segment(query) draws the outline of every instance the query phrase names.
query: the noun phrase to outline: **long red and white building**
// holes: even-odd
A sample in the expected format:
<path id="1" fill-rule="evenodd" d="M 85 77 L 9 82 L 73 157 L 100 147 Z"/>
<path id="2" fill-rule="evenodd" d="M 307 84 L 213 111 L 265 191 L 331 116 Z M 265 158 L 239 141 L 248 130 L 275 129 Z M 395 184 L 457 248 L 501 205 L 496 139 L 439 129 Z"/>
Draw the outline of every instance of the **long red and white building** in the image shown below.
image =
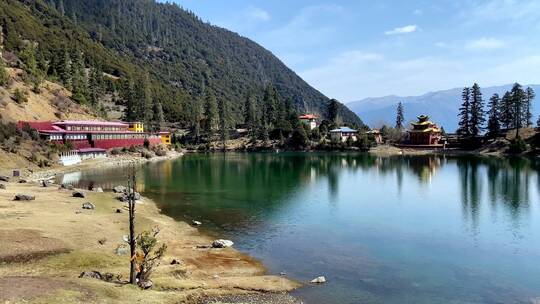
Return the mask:
<path id="1" fill-rule="evenodd" d="M 61 144 L 71 143 L 75 150 L 86 151 L 100 149 L 107 150 L 115 148 L 119 148 L 135 146 L 143 146 L 146 139 L 151 145 L 166 144 L 170 144 L 170 133 L 166 132 L 154 133 L 144 132 L 141 123 L 112 122 L 100 121 L 82 121 L 66 120 L 55 122 L 48 121 L 43 122 L 19 121 L 19 128 L 29 127 L 38 131 L 41 137 L 51 142 Z"/>

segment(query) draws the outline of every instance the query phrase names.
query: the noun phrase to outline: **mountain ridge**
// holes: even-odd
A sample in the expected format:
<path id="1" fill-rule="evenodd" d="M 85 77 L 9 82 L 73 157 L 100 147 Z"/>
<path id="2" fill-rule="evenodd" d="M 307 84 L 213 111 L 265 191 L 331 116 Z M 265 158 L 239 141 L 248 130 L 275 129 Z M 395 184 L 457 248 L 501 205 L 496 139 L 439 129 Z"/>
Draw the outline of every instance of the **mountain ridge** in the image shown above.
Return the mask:
<path id="1" fill-rule="evenodd" d="M 416 116 L 423 114 L 429 115 L 433 121 L 444 127 L 449 132 L 454 132 L 457 128 L 459 108 L 461 104 L 461 93 L 463 88 L 452 88 L 444 90 L 433 91 L 417 96 L 401 96 L 391 95 L 380 97 L 370 97 L 357 101 L 349 102 L 345 104 L 358 115 L 362 117 L 364 122 L 373 128 L 382 126 L 384 124 L 391 125 L 395 124 L 396 109 L 399 102 L 403 103 L 405 115 L 405 121 L 408 122 L 415 120 Z M 489 99 L 494 93 L 498 93 L 502 97 L 505 91 L 511 90 L 512 84 L 506 84 L 481 88 L 486 106 Z M 533 104 L 533 108 L 534 122 L 540 113 L 540 107 L 535 106 L 536 100 Z M 529 86 L 537 92 L 540 92 L 540 84 L 523 85 L 524 89 Z"/>
<path id="2" fill-rule="evenodd" d="M 241 124 L 244 101 L 252 93 L 258 100 L 258 109 L 263 110 L 262 96 L 267 85 L 274 86 L 283 100 L 290 99 L 298 112 L 313 112 L 324 118 L 328 117 L 327 105 L 330 99 L 311 86 L 268 50 L 251 40 L 229 30 L 206 23 L 194 14 L 174 4 L 157 2 L 153 0 L 98 0 L 94 1 L 72 0 L 7 0 L 0 3 L 0 23 L 3 27 L 6 49 L 19 54 L 30 41 L 39 47 L 38 53 L 47 61 L 55 64 L 60 54 L 64 50 L 73 54 L 84 50 L 86 64 L 99 67 L 105 72 L 121 79 L 148 76 L 152 98 L 162 104 L 167 120 L 186 127 L 193 124 L 193 120 L 200 119 L 197 114 L 203 105 L 206 93 L 229 101 L 232 122 Z M 362 125 L 362 121 L 344 105 L 340 105 L 339 112 L 344 121 L 353 124 Z M 47 76 L 56 76 L 49 69 Z"/>

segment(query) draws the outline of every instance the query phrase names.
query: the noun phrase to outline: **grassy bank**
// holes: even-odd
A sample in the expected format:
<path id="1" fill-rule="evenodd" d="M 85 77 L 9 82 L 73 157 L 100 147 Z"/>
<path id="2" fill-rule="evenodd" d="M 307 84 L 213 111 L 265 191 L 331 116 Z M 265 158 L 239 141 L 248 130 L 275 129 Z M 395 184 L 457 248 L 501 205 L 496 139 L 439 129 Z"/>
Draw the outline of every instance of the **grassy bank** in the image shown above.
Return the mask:
<path id="1" fill-rule="evenodd" d="M 129 285 L 110 283 L 93 279 L 78 279 L 79 274 L 83 271 L 96 271 L 112 273 L 127 280 L 129 269 L 129 256 L 116 254 L 117 247 L 125 242 L 121 239 L 127 232 L 127 208 L 110 193 L 86 192 L 86 199 L 72 198 L 72 191 L 59 189 L 58 185 L 43 187 L 38 183 L 23 184 L 12 182 L 6 184 L 6 190 L 0 190 L 0 239 L 2 243 L 0 250 L 0 302 L 19 303 L 57 303 L 61 302 L 78 303 L 197 303 L 216 296 L 275 293 L 282 293 L 297 288 L 298 284 L 282 277 L 265 275 L 265 269 L 261 263 L 233 249 L 199 249 L 203 245 L 208 245 L 213 241 L 193 227 L 163 215 L 152 201 L 144 198 L 138 205 L 136 227 L 138 232 L 158 226 L 162 229 L 158 240 L 167 244 L 168 249 L 162 264 L 153 275 L 154 289 L 145 291 Z M 28 193 L 36 196 L 35 201 L 23 202 L 13 200 L 16 193 Z M 83 202 L 93 202 L 96 210 L 82 210 Z M 180 264 L 170 264 L 175 258 Z M 117 208 L 124 212 L 117 213 Z"/>

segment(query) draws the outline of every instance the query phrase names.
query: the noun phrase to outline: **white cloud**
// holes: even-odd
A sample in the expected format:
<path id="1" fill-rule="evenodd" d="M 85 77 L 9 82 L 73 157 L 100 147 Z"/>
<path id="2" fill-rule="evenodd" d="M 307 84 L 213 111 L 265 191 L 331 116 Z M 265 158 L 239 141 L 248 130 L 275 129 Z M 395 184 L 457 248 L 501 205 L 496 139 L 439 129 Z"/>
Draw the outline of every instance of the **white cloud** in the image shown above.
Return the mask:
<path id="1" fill-rule="evenodd" d="M 407 26 L 399 27 L 395 28 L 391 30 L 385 32 L 385 35 L 389 35 L 404 34 L 416 32 L 418 30 L 418 26 L 416 25 L 405 25 Z"/>
<path id="2" fill-rule="evenodd" d="M 466 44 L 467 49 L 477 50 L 481 50 L 498 49 L 503 48 L 507 45 L 506 44 L 505 42 L 499 39 L 493 38 L 488 38 L 484 37 L 476 40 L 470 41 Z"/>
<path id="3" fill-rule="evenodd" d="M 530 72 L 540 70 L 540 55 L 533 52 L 520 57 L 506 58 L 496 58 L 487 61 L 477 60 L 470 61 L 461 59 L 436 56 L 427 56 L 402 59 L 392 58 L 375 53 L 352 50 L 339 54 L 316 67 L 299 72 L 300 76 L 312 85 L 328 96 L 346 102 L 360 99 L 366 97 L 373 97 L 394 94 L 403 96 L 423 94 L 427 92 L 458 87 L 477 82 L 484 86 L 499 85 L 516 82 L 525 83 L 540 83 L 540 74 Z"/>
<path id="4" fill-rule="evenodd" d="M 249 19 L 250 18 L 251 20 L 264 21 L 268 21 L 271 19 L 271 15 L 266 11 L 260 8 L 250 8 L 247 13 Z"/>

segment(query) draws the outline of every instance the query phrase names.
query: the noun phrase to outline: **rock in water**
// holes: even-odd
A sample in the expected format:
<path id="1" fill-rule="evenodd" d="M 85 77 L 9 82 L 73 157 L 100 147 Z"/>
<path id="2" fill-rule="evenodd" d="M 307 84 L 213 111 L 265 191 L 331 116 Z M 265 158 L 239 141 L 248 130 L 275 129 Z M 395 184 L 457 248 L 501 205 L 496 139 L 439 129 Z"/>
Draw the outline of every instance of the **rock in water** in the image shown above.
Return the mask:
<path id="1" fill-rule="evenodd" d="M 122 186 L 116 186 L 113 188 L 113 192 L 116 193 L 124 193 L 127 189 L 126 187 Z"/>
<path id="2" fill-rule="evenodd" d="M 82 208 L 88 210 L 93 210 L 95 209 L 95 205 L 89 202 L 84 203 L 82 204 Z"/>
<path id="3" fill-rule="evenodd" d="M 218 239 L 220 240 L 216 240 L 212 243 L 212 247 L 215 248 L 226 248 L 231 247 L 235 244 L 232 241 L 228 240 Z"/>
<path id="4" fill-rule="evenodd" d="M 4 176 L 0 175 L 0 181 L 9 182 L 10 180 L 11 179 L 7 176 Z"/>
<path id="5" fill-rule="evenodd" d="M 28 201 L 35 200 L 35 196 L 34 195 L 24 194 L 16 194 L 14 200 L 17 201 Z"/>
<path id="6" fill-rule="evenodd" d="M 193 226 L 201 226 L 202 224 L 202 222 L 193 220 L 192 223 Z"/>
<path id="7" fill-rule="evenodd" d="M 311 283 L 320 284 L 326 283 L 326 278 L 324 276 L 320 276 L 310 281 Z"/>
<path id="8" fill-rule="evenodd" d="M 84 192 L 80 191 L 74 191 L 72 194 L 73 197 L 80 198 L 85 198 L 86 196 L 86 194 Z"/>

